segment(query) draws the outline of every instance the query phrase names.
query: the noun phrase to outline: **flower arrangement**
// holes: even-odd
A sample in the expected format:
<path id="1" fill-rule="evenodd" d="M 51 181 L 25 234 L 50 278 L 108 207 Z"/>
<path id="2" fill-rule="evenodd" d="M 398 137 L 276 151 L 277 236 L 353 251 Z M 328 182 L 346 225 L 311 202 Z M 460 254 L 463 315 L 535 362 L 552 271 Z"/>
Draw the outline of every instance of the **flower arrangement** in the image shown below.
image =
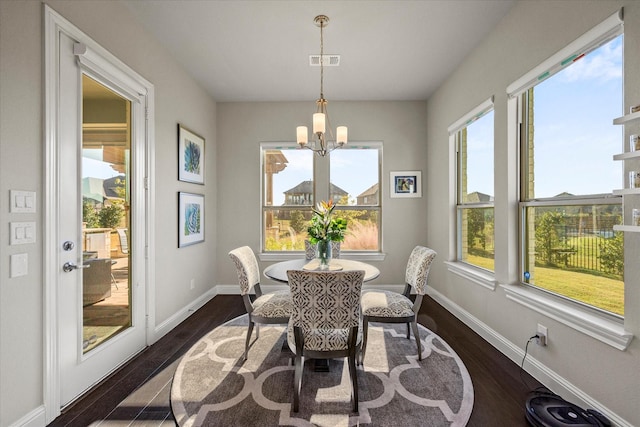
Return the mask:
<path id="1" fill-rule="evenodd" d="M 343 218 L 333 218 L 333 212 L 336 206 L 331 199 L 327 202 L 323 201 L 319 202 L 313 210 L 314 213 L 311 219 L 307 232 L 311 243 L 315 244 L 321 241 L 343 241 L 347 227 L 347 221 Z"/>

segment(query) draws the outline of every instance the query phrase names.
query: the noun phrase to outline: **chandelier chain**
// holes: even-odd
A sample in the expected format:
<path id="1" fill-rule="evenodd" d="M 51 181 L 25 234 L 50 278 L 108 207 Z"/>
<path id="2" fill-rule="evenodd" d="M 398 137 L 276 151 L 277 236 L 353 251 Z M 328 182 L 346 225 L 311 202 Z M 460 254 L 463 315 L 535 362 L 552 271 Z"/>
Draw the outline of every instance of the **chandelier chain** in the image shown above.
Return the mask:
<path id="1" fill-rule="evenodd" d="M 320 94 L 320 98 L 324 100 L 323 89 L 323 81 L 324 61 L 324 56 L 323 51 L 324 53 L 323 44 L 323 34 L 324 20 L 320 20 L 320 65 L 321 71 Z"/>

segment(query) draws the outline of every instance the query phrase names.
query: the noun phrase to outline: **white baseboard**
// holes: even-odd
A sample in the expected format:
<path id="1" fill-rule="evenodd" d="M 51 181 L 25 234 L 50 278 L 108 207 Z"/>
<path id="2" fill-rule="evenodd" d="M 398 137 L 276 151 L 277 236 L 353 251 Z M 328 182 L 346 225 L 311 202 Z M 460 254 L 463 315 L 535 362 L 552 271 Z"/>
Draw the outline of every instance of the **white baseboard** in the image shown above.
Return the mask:
<path id="1" fill-rule="evenodd" d="M 597 410 L 607 417 L 617 427 L 633 427 L 633 425 L 610 410 L 566 379 L 527 353 L 524 365 L 524 370 L 551 390 L 565 399 L 586 409 L 592 408 Z M 432 288 L 428 288 L 428 295 L 483 338 L 520 367 L 524 355 L 524 350 L 517 346 L 451 300 Z"/>
<path id="2" fill-rule="evenodd" d="M 45 414 L 45 409 L 44 405 L 36 408 L 9 426 L 12 427 L 41 427 L 46 425 Z"/>
<path id="3" fill-rule="evenodd" d="M 154 335 L 152 343 L 156 342 L 186 319 L 218 294 L 216 291 L 217 287 L 213 286 L 210 290 L 203 294 L 191 303 L 181 309 L 169 318 L 154 328 Z"/>

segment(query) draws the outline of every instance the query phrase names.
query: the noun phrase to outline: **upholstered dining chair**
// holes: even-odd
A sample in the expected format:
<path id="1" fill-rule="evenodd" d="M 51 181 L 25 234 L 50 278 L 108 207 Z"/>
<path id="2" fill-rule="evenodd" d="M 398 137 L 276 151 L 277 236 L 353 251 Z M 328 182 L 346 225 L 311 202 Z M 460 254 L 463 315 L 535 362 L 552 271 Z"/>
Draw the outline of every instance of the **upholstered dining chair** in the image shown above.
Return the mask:
<path id="1" fill-rule="evenodd" d="M 402 294 L 396 292 L 381 290 L 367 290 L 362 292 L 363 331 L 363 342 L 359 360 L 363 364 L 366 348 L 369 322 L 397 323 L 407 323 L 407 339 L 410 339 L 410 324 L 415 337 L 418 353 L 418 359 L 422 361 L 422 348 L 417 323 L 417 315 L 426 292 L 427 280 L 431 264 L 436 255 L 434 250 L 421 246 L 417 246 L 412 250 L 407 264 L 405 276 L 405 288 Z M 413 302 L 408 298 L 413 288 L 417 296 Z"/>
<path id="2" fill-rule="evenodd" d="M 308 261 L 316 258 L 317 247 L 308 240 L 305 240 L 305 257 Z M 341 257 L 340 256 L 341 242 L 335 241 L 331 241 L 331 256 L 336 259 Z"/>
<path id="3" fill-rule="evenodd" d="M 233 250 L 229 252 L 229 256 L 235 263 L 241 293 L 248 316 L 249 323 L 245 345 L 245 351 L 243 357 L 246 361 L 248 354 L 249 346 L 254 324 L 287 324 L 291 313 L 291 299 L 288 290 L 277 291 L 263 294 L 260 285 L 260 274 L 258 264 L 255 255 L 250 247 L 245 246 Z M 255 289 L 255 299 L 251 299 L 250 292 Z M 259 326 L 256 326 L 256 339 L 259 338 Z"/>
<path id="4" fill-rule="evenodd" d="M 324 272 L 297 270 L 289 270 L 288 276 L 293 307 L 287 334 L 288 344 L 295 357 L 293 412 L 298 412 L 303 369 L 305 357 L 320 359 L 347 357 L 352 387 L 353 411 L 358 412 L 358 388 L 356 368 L 356 359 L 361 337 L 361 290 L 365 272 L 360 270 L 346 271 Z"/>

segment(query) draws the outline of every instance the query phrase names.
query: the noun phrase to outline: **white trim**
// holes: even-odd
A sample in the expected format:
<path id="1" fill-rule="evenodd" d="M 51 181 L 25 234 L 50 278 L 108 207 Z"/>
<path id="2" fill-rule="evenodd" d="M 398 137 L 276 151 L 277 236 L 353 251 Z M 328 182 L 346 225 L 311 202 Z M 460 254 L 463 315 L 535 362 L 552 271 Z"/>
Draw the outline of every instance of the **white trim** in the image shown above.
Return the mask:
<path id="1" fill-rule="evenodd" d="M 137 79 L 133 78 L 128 74 L 123 74 L 123 71 L 127 72 L 133 72 L 126 66 L 124 71 L 120 64 L 116 65 L 109 61 L 105 61 L 104 56 L 82 42 L 77 42 L 74 47 L 74 52 L 82 69 L 90 71 L 95 70 L 100 70 L 101 75 L 112 84 L 116 84 L 121 92 L 120 95 L 131 100 L 136 100 L 141 96 L 147 94 L 147 88 Z"/>
<path id="2" fill-rule="evenodd" d="M 61 382 L 58 337 L 57 281 L 58 269 L 57 260 L 58 200 L 57 196 L 59 168 L 56 148 L 58 131 L 58 99 L 60 89 L 58 85 L 59 55 L 59 35 L 64 34 L 84 45 L 76 48 L 84 70 L 98 70 L 110 80 L 114 81 L 120 90 L 139 105 L 141 117 L 145 117 L 144 126 L 138 126 L 133 129 L 138 135 L 137 141 L 142 134 L 144 156 L 140 156 L 141 152 L 135 154 L 136 179 L 147 180 L 155 174 L 154 147 L 154 86 L 147 80 L 114 56 L 50 7 L 43 3 L 45 41 L 44 64 L 45 81 L 44 160 L 45 178 L 43 204 L 43 257 L 44 310 L 43 321 L 44 343 L 43 378 L 44 421 L 40 425 L 53 421 L 60 413 L 61 400 L 60 389 Z M 155 193 L 152 182 L 145 194 L 141 181 L 136 183 L 140 191 L 136 191 L 136 204 L 146 217 L 144 229 L 139 232 L 138 243 L 144 243 L 146 253 L 139 258 L 144 261 L 145 271 L 138 277 L 144 281 L 133 286 L 142 286 L 141 293 L 146 294 L 147 305 L 144 309 L 148 320 L 145 340 L 148 346 L 150 335 L 149 324 L 153 324 L 155 317 L 153 294 L 155 287 L 154 273 L 155 269 L 154 244 Z M 141 99 L 146 105 L 139 104 Z"/>
<path id="3" fill-rule="evenodd" d="M 43 395 L 45 414 L 45 424 L 56 418 L 60 413 L 60 376 L 57 340 L 58 328 L 58 313 L 56 301 L 56 291 L 53 285 L 57 272 L 55 243 L 57 239 L 58 210 L 55 189 L 57 188 L 56 181 L 52 179 L 45 179 L 43 184 L 44 188 L 43 205 L 43 281 L 44 303 L 43 330 L 44 335 L 43 386 Z M 58 67 L 59 47 L 57 34 L 61 31 L 58 26 L 70 27 L 70 23 L 56 13 L 45 3 L 44 8 L 44 29 L 45 33 L 44 62 L 45 73 L 44 78 L 45 103 L 44 114 L 44 170 L 51 176 L 58 176 L 58 162 L 55 147 L 58 130 L 56 113 L 57 109 L 58 88 L 56 76 Z"/>
<path id="4" fill-rule="evenodd" d="M 153 342 L 156 342 L 176 327 L 194 313 L 217 295 L 220 294 L 216 291 L 217 287 L 214 286 L 199 297 L 179 310 L 163 322 L 161 323 L 153 329 Z"/>
<path id="5" fill-rule="evenodd" d="M 620 30 L 623 23 L 623 8 L 619 10 L 565 47 L 544 61 L 508 86 L 506 90 L 509 97 L 514 97 L 547 78 L 566 65 L 572 63 L 567 61 L 574 55 L 581 52 L 590 45 L 606 40 Z"/>
<path id="6" fill-rule="evenodd" d="M 602 413 L 616 426 L 623 427 L 633 427 L 633 425 L 619 416 L 608 408 L 563 377 L 536 359 L 531 354 L 527 354 L 524 365 L 524 369 L 535 378 L 554 392 L 586 409 L 593 408 Z M 519 366 L 524 356 L 524 350 L 504 337 L 457 304 L 433 288 L 428 287 L 427 294 L 490 344 Z"/>
<path id="7" fill-rule="evenodd" d="M 448 219 L 449 241 L 449 253 L 447 259 L 458 259 L 458 243 L 457 235 L 459 231 L 458 228 L 457 205 L 458 178 L 457 157 L 457 140 L 456 133 L 450 133 L 449 136 L 449 195 L 449 215 Z"/>
<path id="8" fill-rule="evenodd" d="M 45 406 L 39 406 L 34 409 L 10 425 L 10 427 L 41 427 L 46 425 L 45 418 Z"/>
<path id="9" fill-rule="evenodd" d="M 497 282 L 493 273 L 489 271 L 483 270 L 462 262 L 450 261 L 445 261 L 444 263 L 449 271 L 476 284 L 492 291 L 495 290 Z"/>
<path id="10" fill-rule="evenodd" d="M 490 98 L 484 101 L 476 107 L 464 115 L 448 127 L 449 135 L 457 132 L 463 128 L 466 127 L 474 121 L 478 119 L 490 111 L 494 109 L 494 97 L 493 94 Z"/>
<path id="11" fill-rule="evenodd" d="M 597 315 L 589 311 L 572 306 L 545 295 L 540 292 L 536 292 L 523 286 L 511 285 L 499 285 L 505 290 L 506 298 L 525 306 L 534 311 L 544 315 L 602 342 L 622 351 L 626 350 L 633 338 L 633 334 L 625 330 L 623 324 Z"/>

